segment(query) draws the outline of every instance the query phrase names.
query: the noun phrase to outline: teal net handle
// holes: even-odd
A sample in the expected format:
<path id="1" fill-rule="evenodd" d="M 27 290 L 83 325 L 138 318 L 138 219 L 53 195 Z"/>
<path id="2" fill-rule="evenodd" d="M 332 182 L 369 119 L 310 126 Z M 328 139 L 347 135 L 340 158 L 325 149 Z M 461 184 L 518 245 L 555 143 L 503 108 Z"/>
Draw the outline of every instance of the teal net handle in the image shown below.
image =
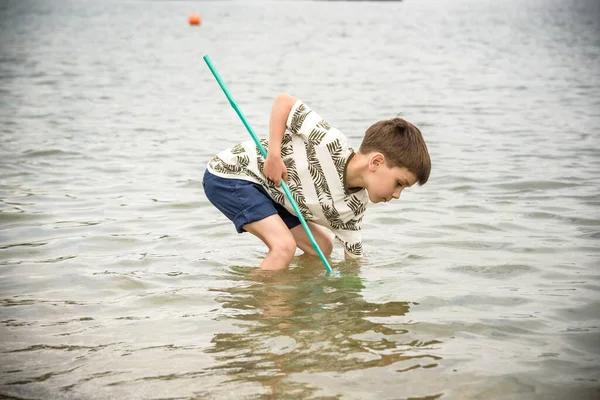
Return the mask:
<path id="1" fill-rule="evenodd" d="M 250 134 L 260 152 L 265 159 L 267 158 L 267 153 L 241 111 L 232 97 L 213 64 L 208 55 L 205 55 L 203 58 L 226 96 L 232 107 L 235 111 Z M 287 185 L 282 178 L 280 182 L 283 190 L 296 214 L 308 236 L 312 245 L 326 268 L 328 273 L 332 273 L 332 269 L 311 232 L 290 191 Z"/>

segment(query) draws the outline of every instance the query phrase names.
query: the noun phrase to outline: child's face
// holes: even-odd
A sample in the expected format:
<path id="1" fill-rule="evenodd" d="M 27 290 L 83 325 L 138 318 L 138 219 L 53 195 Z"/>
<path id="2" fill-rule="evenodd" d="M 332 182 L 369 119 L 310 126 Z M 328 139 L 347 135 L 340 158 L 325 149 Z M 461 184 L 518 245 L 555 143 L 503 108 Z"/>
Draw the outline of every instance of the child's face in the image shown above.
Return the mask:
<path id="1" fill-rule="evenodd" d="M 393 199 L 399 199 L 401 193 L 404 188 L 409 187 L 417 182 L 417 177 L 405 167 L 396 167 L 390 168 L 383 162 L 378 162 L 375 160 L 371 169 L 371 175 L 367 189 L 370 200 L 374 203 L 387 202 Z"/>

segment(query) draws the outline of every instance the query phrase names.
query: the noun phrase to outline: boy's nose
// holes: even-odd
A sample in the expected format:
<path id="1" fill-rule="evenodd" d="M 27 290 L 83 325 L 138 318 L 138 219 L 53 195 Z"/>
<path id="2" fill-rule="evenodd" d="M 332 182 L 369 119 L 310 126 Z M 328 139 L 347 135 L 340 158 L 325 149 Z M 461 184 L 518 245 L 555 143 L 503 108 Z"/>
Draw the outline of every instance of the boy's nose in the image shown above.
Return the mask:
<path id="1" fill-rule="evenodd" d="M 398 190 L 394 192 L 392 196 L 393 196 L 393 198 L 397 199 L 401 198 L 400 197 L 401 190 Z"/>

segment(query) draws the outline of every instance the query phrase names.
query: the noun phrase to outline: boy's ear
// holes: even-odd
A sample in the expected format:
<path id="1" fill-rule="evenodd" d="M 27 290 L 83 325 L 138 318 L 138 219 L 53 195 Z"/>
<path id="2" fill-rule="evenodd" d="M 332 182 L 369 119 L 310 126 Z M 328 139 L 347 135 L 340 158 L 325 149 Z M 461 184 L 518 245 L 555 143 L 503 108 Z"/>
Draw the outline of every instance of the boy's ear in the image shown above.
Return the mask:
<path id="1" fill-rule="evenodd" d="M 369 170 L 374 171 L 378 168 L 383 164 L 385 163 L 385 157 L 380 153 L 373 153 L 369 159 Z"/>

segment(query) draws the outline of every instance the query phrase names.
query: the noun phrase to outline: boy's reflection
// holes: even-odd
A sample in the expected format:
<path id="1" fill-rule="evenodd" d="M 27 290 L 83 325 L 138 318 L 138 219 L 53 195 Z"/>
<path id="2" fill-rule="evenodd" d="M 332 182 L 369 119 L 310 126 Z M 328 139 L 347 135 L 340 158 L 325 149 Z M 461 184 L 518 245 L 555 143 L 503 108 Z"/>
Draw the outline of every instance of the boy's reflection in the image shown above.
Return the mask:
<path id="1" fill-rule="evenodd" d="M 434 366 L 439 357 L 427 354 L 409 356 L 404 353 L 418 347 L 421 354 L 430 345 L 438 342 L 407 341 L 403 335 L 409 330 L 389 327 L 400 325 L 388 318 L 402 316 L 409 312 L 409 302 L 369 303 L 360 294 L 364 287 L 358 275 L 358 264 L 349 262 L 341 264 L 342 277 L 326 278 L 318 262 L 300 259 L 294 269 L 277 272 L 254 269 L 247 271 L 231 271 L 228 280 L 241 281 L 238 286 L 216 290 L 223 293 L 216 300 L 222 303 L 226 316 L 242 322 L 234 325 L 244 332 L 217 334 L 212 340 L 215 346 L 206 351 L 214 354 L 219 364 L 212 368 L 225 370 L 236 380 L 259 382 L 268 387 L 272 394 L 283 393 L 291 394 L 298 390 L 305 394 L 312 389 L 293 382 L 284 382 L 284 378 L 293 372 L 311 372 L 330 371 L 339 372 L 385 366 L 401 361 L 410 361 L 401 365 L 397 371 L 415 369 L 426 363 L 428 368 Z"/>

